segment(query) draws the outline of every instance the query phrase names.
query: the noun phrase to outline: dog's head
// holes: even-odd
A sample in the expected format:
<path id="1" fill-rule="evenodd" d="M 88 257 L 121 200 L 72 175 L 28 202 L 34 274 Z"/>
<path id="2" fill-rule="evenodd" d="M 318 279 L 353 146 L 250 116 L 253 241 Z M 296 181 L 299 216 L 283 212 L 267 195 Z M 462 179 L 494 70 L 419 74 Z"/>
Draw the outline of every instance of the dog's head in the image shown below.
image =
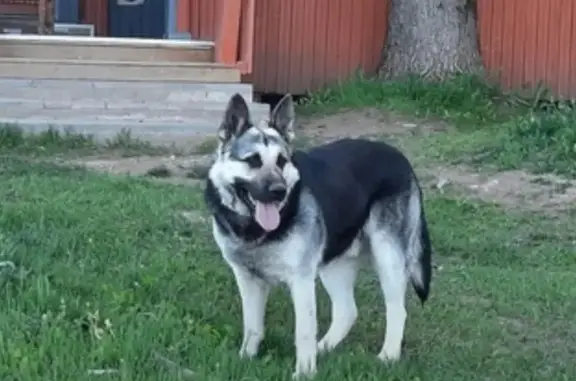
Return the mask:
<path id="1" fill-rule="evenodd" d="M 299 172 L 292 162 L 292 143 L 294 136 L 294 124 L 295 112 L 292 97 L 288 94 L 279 102 L 270 115 L 270 120 L 253 121 L 247 104 L 241 95 L 236 94 L 229 101 L 218 133 L 219 143 L 216 160 L 209 172 L 209 178 L 219 193 L 223 204 L 237 213 L 252 218 L 266 231 L 273 231 L 279 226 L 281 212 L 294 186 L 299 181 Z"/>

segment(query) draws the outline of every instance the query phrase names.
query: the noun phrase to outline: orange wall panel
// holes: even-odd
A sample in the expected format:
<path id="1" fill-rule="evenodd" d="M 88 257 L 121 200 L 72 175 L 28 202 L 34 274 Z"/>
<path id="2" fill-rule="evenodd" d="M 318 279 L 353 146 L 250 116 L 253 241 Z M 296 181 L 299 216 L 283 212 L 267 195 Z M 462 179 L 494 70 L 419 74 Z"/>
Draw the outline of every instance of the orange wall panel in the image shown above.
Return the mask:
<path id="1" fill-rule="evenodd" d="M 219 9 L 221 1 L 217 0 L 188 0 L 190 4 L 190 15 L 189 13 L 190 21 L 190 32 L 193 39 L 204 40 L 214 40 L 217 30 Z"/>
<path id="2" fill-rule="evenodd" d="M 255 14 L 255 31 L 253 71 L 245 80 L 252 83 L 256 91 L 283 93 L 288 92 L 300 94 L 317 89 L 340 79 L 347 79 L 359 69 L 371 74 L 376 70 L 385 38 L 387 25 L 388 9 L 387 0 L 257 0 Z"/>
<path id="3" fill-rule="evenodd" d="M 256 91 L 281 93 L 290 92 L 298 94 L 317 89 L 339 79 L 348 78 L 359 69 L 372 74 L 377 67 L 384 42 L 387 25 L 388 9 L 387 0 L 256 0 L 255 9 L 253 70 L 251 75 L 245 76 L 244 80 L 253 84 Z M 190 24 L 189 30 L 193 39 L 213 40 L 217 29 L 220 1 L 210 0 L 188 0 L 190 4 L 189 12 Z"/>
<path id="4" fill-rule="evenodd" d="M 478 27 L 480 38 L 481 53 L 487 70 L 498 78 L 504 88 L 520 88 L 534 86 L 540 82 L 551 89 L 555 96 L 576 98 L 576 34 L 576 1 L 569 0 L 478 0 Z"/>
<path id="5" fill-rule="evenodd" d="M 95 36 L 108 36 L 108 0 L 81 0 L 79 4 L 80 22 L 87 24 L 93 24 L 95 29 Z"/>

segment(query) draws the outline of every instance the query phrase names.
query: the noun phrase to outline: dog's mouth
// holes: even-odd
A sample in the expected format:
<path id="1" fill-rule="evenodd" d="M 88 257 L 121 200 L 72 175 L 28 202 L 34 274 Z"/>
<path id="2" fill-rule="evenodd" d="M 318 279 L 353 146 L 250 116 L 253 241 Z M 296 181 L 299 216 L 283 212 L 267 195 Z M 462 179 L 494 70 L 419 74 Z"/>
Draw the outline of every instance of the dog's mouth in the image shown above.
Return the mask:
<path id="1" fill-rule="evenodd" d="M 237 193 L 240 199 L 250 208 L 255 220 L 264 231 L 269 232 L 276 230 L 279 227 L 281 218 L 280 214 L 285 201 L 270 200 L 272 199 L 262 200 L 257 200 L 250 191 L 250 185 L 243 184 L 237 188 Z"/>
<path id="2" fill-rule="evenodd" d="M 249 196 L 250 202 L 252 203 L 254 210 L 254 219 L 265 231 L 269 232 L 277 229 L 280 224 L 280 216 L 281 206 L 282 206 L 280 202 L 263 202 L 255 200 L 250 194 Z"/>

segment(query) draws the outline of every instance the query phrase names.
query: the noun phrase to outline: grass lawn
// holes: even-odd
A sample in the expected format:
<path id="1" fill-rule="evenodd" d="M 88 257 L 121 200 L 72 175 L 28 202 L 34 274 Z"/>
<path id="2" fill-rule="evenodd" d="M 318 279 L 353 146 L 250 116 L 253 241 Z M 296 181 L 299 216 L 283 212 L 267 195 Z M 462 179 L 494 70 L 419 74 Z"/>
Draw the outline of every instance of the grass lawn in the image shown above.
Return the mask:
<path id="1" fill-rule="evenodd" d="M 191 379 L 182 369 L 194 370 L 196 380 L 289 380 L 294 364 L 292 309 L 284 289 L 272 294 L 267 315 L 268 329 L 260 357 L 253 361 L 240 360 L 237 355 L 241 334 L 240 304 L 231 273 L 220 258 L 206 222 L 186 223 L 177 217 L 182 210 L 202 210 L 201 192 L 193 189 L 110 176 L 5 158 L 0 160 L 0 306 L 0 380 L 51 381 L 112 380 L 151 381 Z M 422 309 L 411 295 L 404 359 L 398 365 L 386 367 L 375 359 L 383 339 L 385 322 L 382 298 L 373 274 L 362 275 L 357 290 L 361 317 L 342 347 L 319 360 L 318 380 L 460 381 L 513 380 L 573 380 L 576 345 L 576 269 L 574 215 L 547 219 L 543 216 L 516 214 L 491 205 L 475 203 L 429 192 L 427 206 L 439 268 L 435 275 L 431 300 Z M 320 292 L 321 334 L 329 322 L 327 298 Z"/>

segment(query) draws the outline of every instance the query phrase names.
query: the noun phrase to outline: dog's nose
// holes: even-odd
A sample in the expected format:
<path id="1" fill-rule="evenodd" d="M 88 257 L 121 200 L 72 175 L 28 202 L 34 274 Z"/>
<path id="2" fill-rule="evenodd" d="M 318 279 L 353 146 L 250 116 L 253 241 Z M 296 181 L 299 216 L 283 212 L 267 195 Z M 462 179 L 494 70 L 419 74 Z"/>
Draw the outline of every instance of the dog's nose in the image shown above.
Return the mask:
<path id="1" fill-rule="evenodd" d="M 286 196 L 287 190 L 285 185 L 281 183 L 273 183 L 268 187 L 268 191 L 274 201 L 279 201 L 277 202 L 284 200 L 285 196 Z"/>

